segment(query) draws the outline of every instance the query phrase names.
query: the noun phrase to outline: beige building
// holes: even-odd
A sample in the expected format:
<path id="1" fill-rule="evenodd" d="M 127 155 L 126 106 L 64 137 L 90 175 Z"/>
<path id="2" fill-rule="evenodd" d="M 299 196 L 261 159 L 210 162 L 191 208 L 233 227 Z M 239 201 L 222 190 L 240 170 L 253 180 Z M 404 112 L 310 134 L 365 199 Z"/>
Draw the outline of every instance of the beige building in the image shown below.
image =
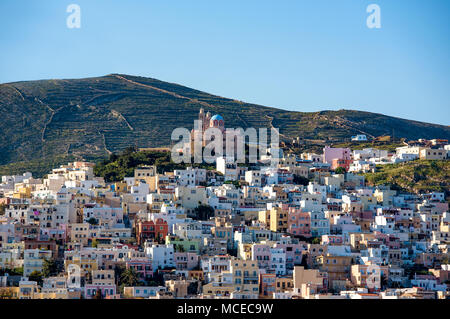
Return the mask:
<path id="1" fill-rule="evenodd" d="M 338 287 L 342 287 L 342 283 L 350 279 L 350 273 L 353 257 L 351 256 L 344 256 L 332 255 L 327 253 L 327 254 L 318 257 L 319 269 L 324 272 L 328 272 L 328 284 L 330 288 L 338 289 Z"/>
<path id="2" fill-rule="evenodd" d="M 351 268 L 351 281 L 355 286 L 360 287 L 367 288 L 367 278 L 372 274 L 368 272 L 370 265 L 360 264 L 356 264 L 358 265 L 352 265 Z M 388 280 L 389 274 L 389 266 L 385 265 L 387 266 L 379 266 L 380 270 L 380 281 L 382 277 L 384 280 Z"/>
<path id="3" fill-rule="evenodd" d="M 154 166 L 145 166 L 139 167 L 135 169 L 134 174 L 135 182 L 137 182 L 141 180 L 143 180 L 148 184 L 150 184 L 150 177 L 156 176 L 157 174 L 157 167 L 153 165 Z"/>
<path id="4" fill-rule="evenodd" d="M 442 149 L 436 149 L 427 148 L 420 150 L 420 151 L 419 155 L 420 159 L 429 160 L 442 160 L 446 159 L 447 155 L 447 151 Z"/>
<path id="5" fill-rule="evenodd" d="M 114 270 L 93 270 L 92 273 L 92 284 L 98 286 L 111 286 L 115 284 L 115 281 Z"/>
<path id="6" fill-rule="evenodd" d="M 200 186 L 192 187 L 186 187 L 180 186 L 175 189 L 175 196 L 178 203 L 182 205 L 185 209 L 187 213 L 192 213 L 195 208 L 202 204 L 206 205 L 208 202 L 206 191 L 205 187 Z"/>
<path id="7" fill-rule="evenodd" d="M 376 189 L 374 193 L 374 197 L 377 199 L 378 203 L 380 203 L 384 206 L 392 206 L 393 204 L 393 198 L 396 194 L 397 193 L 395 190 L 385 189 Z"/>
<path id="8" fill-rule="evenodd" d="M 188 295 L 188 288 L 191 282 L 190 281 L 182 280 L 167 280 L 165 283 L 168 292 L 170 292 L 173 294 L 174 298 L 186 298 Z"/>
<path id="9" fill-rule="evenodd" d="M 294 291 L 298 291 L 303 298 L 316 293 L 324 288 L 324 278 L 325 274 L 316 269 L 306 269 L 302 266 L 295 266 L 293 274 L 293 283 Z"/>
<path id="10" fill-rule="evenodd" d="M 89 232 L 90 224 L 86 223 L 73 223 L 75 224 L 70 224 L 70 236 L 71 242 L 75 242 L 84 244 L 82 245 L 86 245 L 88 244 L 89 236 Z"/>

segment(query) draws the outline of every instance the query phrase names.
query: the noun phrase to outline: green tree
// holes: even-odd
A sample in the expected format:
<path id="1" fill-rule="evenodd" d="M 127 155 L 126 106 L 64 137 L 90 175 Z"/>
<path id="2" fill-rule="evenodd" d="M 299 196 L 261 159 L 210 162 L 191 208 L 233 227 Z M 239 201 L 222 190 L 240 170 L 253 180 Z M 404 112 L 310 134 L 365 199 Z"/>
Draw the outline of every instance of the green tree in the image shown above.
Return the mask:
<path id="1" fill-rule="evenodd" d="M 123 273 L 126 269 L 125 266 L 121 265 L 115 265 L 114 269 L 115 281 L 117 285 L 120 285 L 121 279 L 121 277 Z"/>
<path id="2" fill-rule="evenodd" d="M 384 275 L 381 275 L 380 279 L 381 289 L 384 290 L 388 285 L 388 277 L 387 279 L 386 275 L 382 274 Z"/>
<path id="3" fill-rule="evenodd" d="M 338 167 L 337 169 L 336 167 L 335 173 L 338 174 L 344 174 L 346 173 L 346 169 L 343 167 Z"/>
<path id="4" fill-rule="evenodd" d="M 93 217 L 91 217 L 87 222 L 92 225 L 97 225 L 98 223 L 97 219 Z"/>
<path id="5" fill-rule="evenodd" d="M 199 206 L 194 209 L 194 215 L 193 219 L 200 220 L 209 220 L 209 218 L 214 216 L 214 208 L 208 205 L 200 204 Z"/>
<path id="6" fill-rule="evenodd" d="M 139 280 L 136 272 L 135 269 L 131 268 L 124 270 L 120 278 L 120 282 L 121 286 L 123 284 L 126 286 L 136 286 Z"/>
<path id="7" fill-rule="evenodd" d="M 199 291 L 199 287 L 200 283 L 196 281 L 190 283 L 187 289 L 187 293 L 190 295 L 197 295 Z"/>
<path id="8" fill-rule="evenodd" d="M 236 188 L 240 188 L 241 186 L 240 182 L 238 181 L 225 181 L 224 184 L 233 184 Z"/>
<path id="9" fill-rule="evenodd" d="M 44 277 L 48 277 L 56 275 L 58 271 L 57 269 L 57 265 L 55 261 L 51 259 L 50 260 L 46 259 L 45 259 L 43 263 L 43 267 L 42 274 Z"/>
<path id="10" fill-rule="evenodd" d="M 10 275 L 18 275 L 23 276 L 24 270 L 23 271 L 23 266 L 21 267 L 15 268 L 11 271 Z"/>
<path id="11" fill-rule="evenodd" d="M 303 176 L 294 174 L 293 176 L 293 180 L 294 184 L 306 186 L 309 184 L 309 179 Z"/>
<path id="12" fill-rule="evenodd" d="M 42 285 L 43 280 L 42 279 L 43 276 L 41 272 L 39 271 L 33 271 L 29 276 L 29 280 L 31 281 L 35 281 L 39 284 L 37 285 Z"/>

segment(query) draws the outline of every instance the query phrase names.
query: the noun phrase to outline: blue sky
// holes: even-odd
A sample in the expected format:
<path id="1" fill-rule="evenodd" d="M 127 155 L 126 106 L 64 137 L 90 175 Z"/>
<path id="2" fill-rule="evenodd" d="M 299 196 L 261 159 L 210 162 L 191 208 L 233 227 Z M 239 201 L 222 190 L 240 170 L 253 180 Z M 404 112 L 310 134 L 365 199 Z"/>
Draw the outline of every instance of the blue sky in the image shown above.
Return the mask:
<path id="1" fill-rule="evenodd" d="M 39 1 L 17 0 L 0 0 L 0 82 L 57 78 L 77 78 L 119 73 L 146 76 L 177 83 L 218 95 L 264 105 L 299 111 L 313 111 L 335 109 L 357 109 L 428 122 L 450 125 L 450 1 L 446 0 L 270 0 L 126 0 L 47 0 Z M 381 7 L 381 29 L 369 29 L 366 25 L 366 7 L 373 2 Z M 81 6 L 81 29 L 70 29 L 66 27 L 67 6 L 73 3 Z"/>

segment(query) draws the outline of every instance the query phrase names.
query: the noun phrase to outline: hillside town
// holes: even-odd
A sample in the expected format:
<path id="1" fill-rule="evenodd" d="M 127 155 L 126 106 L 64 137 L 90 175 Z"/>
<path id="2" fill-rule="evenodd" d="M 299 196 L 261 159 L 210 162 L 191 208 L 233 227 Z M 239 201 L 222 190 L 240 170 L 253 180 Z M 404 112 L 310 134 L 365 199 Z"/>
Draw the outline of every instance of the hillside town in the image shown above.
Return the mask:
<path id="1" fill-rule="evenodd" d="M 270 165 L 270 153 L 253 165 L 237 165 L 230 157 L 217 157 L 215 169 L 191 167 L 160 173 L 157 165 L 138 166 L 134 170 L 134 175 L 113 183 L 94 175 L 94 162 L 74 162 L 55 168 L 43 178 L 35 178 L 28 172 L 21 175 L 2 176 L 0 190 L 0 299 L 119 299 L 124 298 L 155 299 L 179 298 L 284 299 L 445 299 L 450 297 L 450 212 L 445 192 L 408 193 L 385 185 L 368 186 L 363 173 L 376 171 L 377 165 L 422 160 L 449 161 L 450 146 L 446 140 L 416 140 L 391 152 L 375 148 L 358 149 L 325 147 L 322 154 L 306 153 L 296 155 L 281 151 L 277 167 Z M 219 115 L 202 114 L 203 125 L 224 127 L 223 118 Z M 355 141 L 366 141 L 367 137 L 361 135 L 351 138 Z"/>

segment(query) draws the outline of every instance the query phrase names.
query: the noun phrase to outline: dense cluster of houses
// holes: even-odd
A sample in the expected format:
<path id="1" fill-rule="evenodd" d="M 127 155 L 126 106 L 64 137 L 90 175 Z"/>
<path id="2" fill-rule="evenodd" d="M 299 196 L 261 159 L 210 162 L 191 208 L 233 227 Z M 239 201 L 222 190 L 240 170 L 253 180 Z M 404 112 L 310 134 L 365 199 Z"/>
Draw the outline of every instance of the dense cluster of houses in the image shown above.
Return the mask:
<path id="1" fill-rule="evenodd" d="M 445 298 L 449 296 L 450 278 L 449 244 L 450 212 L 444 193 L 413 194 L 401 193 L 386 186 L 367 187 L 363 176 L 355 173 L 366 170 L 364 165 L 411 160 L 418 158 L 447 160 L 449 150 L 448 145 L 441 148 L 410 146 L 398 149 L 395 155 L 376 149 L 357 151 L 326 147 L 321 154 L 284 155 L 276 167 L 261 164 L 249 166 L 236 165 L 228 158 L 218 158 L 216 170 L 189 167 L 160 175 L 156 166 L 136 167 L 133 177 L 109 184 L 93 173 L 94 163 L 74 162 L 54 169 L 43 179 L 33 178 L 31 173 L 1 177 L 0 193 L 0 298 L 40 299 L 55 298 L 69 299 L 84 298 L 274 298 L 279 299 L 302 298 Z M 346 172 L 335 174 L 338 167 L 346 167 Z"/>
<path id="2" fill-rule="evenodd" d="M 427 160 L 444 160 L 450 158 L 450 145 L 448 144 L 448 140 L 438 139 L 428 140 L 420 139 L 417 141 L 409 141 L 408 143 L 404 142 L 405 146 L 397 147 L 395 152 L 389 152 L 386 150 L 381 150 L 374 148 L 368 148 L 361 150 L 354 150 L 351 157 L 341 156 L 333 166 L 339 165 L 351 172 L 368 172 L 376 170 L 376 165 L 393 164 L 410 161 L 418 159 Z M 347 153 L 351 151 L 346 148 Z"/>

